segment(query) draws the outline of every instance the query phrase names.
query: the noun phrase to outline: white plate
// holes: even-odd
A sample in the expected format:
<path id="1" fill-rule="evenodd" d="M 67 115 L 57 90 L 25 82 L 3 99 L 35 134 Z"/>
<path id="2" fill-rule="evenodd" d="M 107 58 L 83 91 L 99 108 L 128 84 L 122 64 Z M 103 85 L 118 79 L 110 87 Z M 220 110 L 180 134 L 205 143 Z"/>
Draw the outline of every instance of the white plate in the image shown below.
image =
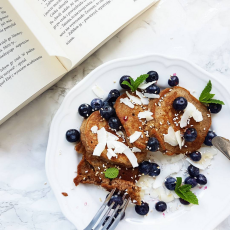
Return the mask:
<path id="1" fill-rule="evenodd" d="M 195 95 L 197 98 L 210 78 L 214 86 L 212 92 L 216 94 L 216 98 L 224 101 L 225 105 L 220 113 L 213 116 L 213 127 L 218 135 L 230 138 L 230 121 L 229 117 L 230 113 L 230 95 L 227 89 L 227 85 L 222 85 L 210 75 L 198 67 L 186 61 L 178 59 L 174 59 L 157 55 L 149 55 L 140 57 L 120 59 L 106 63 L 93 71 L 69 92 L 55 116 L 52 122 L 46 158 L 46 171 L 51 186 L 61 207 L 63 214 L 75 225 L 78 230 L 84 229 L 102 204 L 101 199 L 104 200 L 106 192 L 98 187 L 93 185 L 84 185 L 74 186 L 73 180 L 76 176 L 77 165 L 81 159 L 81 155 L 77 154 L 74 149 L 74 145 L 69 143 L 65 139 L 65 134 L 68 129 L 74 128 L 79 129 L 81 125 L 82 119 L 78 114 L 78 108 L 81 103 L 90 103 L 92 99 L 96 97 L 92 91 L 92 85 L 97 84 L 107 91 L 115 88 L 120 89 L 119 82 L 120 77 L 124 75 L 129 75 L 135 78 L 141 74 L 146 73 L 150 70 L 156 70 L 159 75 L 159 86 L 167 87 L 167 82 L 170 75 L 176 73 L 180 80 L 180 85 L 192 91 L 196 91 Z M 136 214 L 134 210 L 134 206 L 130 205 L 126 213 L 126 218 L 119 225 L 118 230 L 129 229 L 144 229 L 164 230 L 168 229 L 175 230 L 189 229 L 204 230 L 213 229 L 230 214 L 230 163 L 220 152 L 215 158 L 212 167 L 209 171 L 208 180 L 208 189 L 202 191 L 199 195 L 199 199 L 200 205 L 194 207 L 189 211 L 179 210 L 173 213 L 168 213 L 164 216 L 155 212 L 149 213 L 147 217 L 143 217 Z M 68 193 L 68 197 L 63 197 L 62 192 Z"/>

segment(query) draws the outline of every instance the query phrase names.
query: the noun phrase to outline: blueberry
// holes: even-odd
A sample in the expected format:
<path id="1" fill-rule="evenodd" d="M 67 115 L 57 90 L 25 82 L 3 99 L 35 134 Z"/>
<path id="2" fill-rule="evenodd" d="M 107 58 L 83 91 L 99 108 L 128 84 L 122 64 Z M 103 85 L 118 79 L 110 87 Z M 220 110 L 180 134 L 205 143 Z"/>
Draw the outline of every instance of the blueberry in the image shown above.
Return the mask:
<path id="1" fill-rule="evenodd" d="M 67 131 L 66 134 L 66 138 L 68 142 L 75 142 L 79 141 L 80 137 L 80 134 L 78 130 L 74 129 L 71 129 Z"/>
<path id="2" fill-rule="evenodd" d="M 168 177 L 165 182 L 165 185 L 167 189 L 172 191 L 175 190 L 176 184 L 176 179 L 172 177 Z"/>
<path id="3" fill-rule="evenodd" d="M 121 210 L 120 208 L 114 216 L 114 218 L 118 218 L 116 217 L 120 214 Z M 122 215 L 120 220 L 123 220 L 125 216 L 125 212 L 124 211 L 123 215 Z"/>
<path id="4" fill-rule="evenodd" d="M 102 107 L 106 105 L 109 106 L 113 107 L 113 103 L 108 101 L 107 102 L 107 98 L 103 103 L 103 106 Z"/>
<path id="5" fill-rule="evenodd" d="M 113 218 L 110 223 L 106 229 L 107 230 L 110 228 L 113 223 L 115 219 Z M 108 215 L 102 225 L 104 226 L 110 217 Z"/>
<path id="6" fill-rule="evenodd" d="M 139 172 L 142 174 L 148 175 L 150 170 L 150 165 L 152 164 L 148 161 L 143 161 L 143 162 L 139 164 Z"/>
<path id="7" fill-rule="evenodd" d="M 161 201 L 160 201 L 156 203 L 155 208 L 158 212 L 164 212 L 167 208 L 167 204 L 165 202 Z"/>
<path id="8" fill-rule="evenodd" d="M 184 137 L 185 141 L 189 142 L 193 142 L 197 137 L 197 132 L 195 128 L 188 128 L 184 134 Z"/>
<path id="9" fill-rule="evenodd" d="M 81 116 L 86 118 L 89 117 L 92 112 L 92 107 L 88 104 L 83 104 L 79 106 L 78 111 Z"/>
<path id="10" fill-rule="evenodd" d="M 181 198 L 179 198 L 181 204 L 185 205 L 189 205 L 190 203 L 187 201 Z"/>
<path id="11" fill-rule="evenodd" d="M 179 78 L 176 76 L 170 76 L 170 79 L 168 81 L 169 86 L 174 87 L 172 86 L 177 86 L 179 83 Z"/>
<path id="12" fill-rule="evenodd" d="M 131 83 L 130 80 L 130 76 L 126 75 L 125 75 L 121 77 L 120 80 L 120 85 L 123 89 L 127 89 L 130 90 L 130 87 L 121 83 L 124 81 L 128 81 L 127 82 Z"/>
<path id="13" fill-rule="evenodd" d="M 149 71 L 147 74 L 150 76 L 146 79 L 146 83 L 147 82 L 157 81 L 159 78 L 158 73 L 155 71 Z"/>
<path id="14" fill-rule="evenodd" d="M 117 130 L 119 130 L 121 128 L 121 124 L 120 120 L 116 117 L 112 117 L 110 118 L 108 123 L 109 123 L 110 128 Z"/>
<path id="15" fill-rule="evenodd" d="M 200 161 L 202 156 L 201 157 L 201 153 L 197 151 L 193 152 L 190 154 L 191 161 L 192 160 L 196 162 Z"/>
<path id="16" fill-rule="evenodd" d="M 96 111 L 100 109 L 103 105 L 103 103 L 101 99 L 96 98 L 91 101 L 91 106 L 94 111 Z"/>
<path id="17" fill-rule="evenodd" d="M 191 177 L 188 177 L 186 178 L 184 183 L 187 184 L 191 185 L 193 189 L 197 184 L 197 183 L 196 179 Z"/>
<path id="18" fill-rule="evenodd" d="M 120 96 L 120 92 L 116 89 L 114 89 L 110 91 L 108 95 L 108 98 L 105 100 L 108 101 L 110 103 L 115 102 L 118 97 Z"/>
<path id="19" fill-rule="evenodd" d="M 207 178 L 202 174 L 200 174 L 198 175 L 196 180 L 198 184 L 203 185 L 207 184 Z"/>
<path id="20" fill-rule="evenodd" d="M 115 113 L 115 112 L 114 108 L 108 105 L 104 105 L 101 109 L 100 107 L 100 115 L 107 120 L 109 120 L 109 118 L 113 116 Z"/>
<path id="21" fill-rule="evenodd" d="M 217 136 L 213 131 L 208 131 L 208 133 L 206 137 L 205 136 L 204 144 L 208 146 L 212 146 L 212 139 Z"/>
<path id="22" fill-rule="evenodd" d="M 114 201 L 115 203 L 112 208 L 114 209 L 118 206 L 116 205 L 120 205 L 120 207 L 123 203 L 123 201 L 122 196 L 116 194 L 112 196 L 108 203 L 108 206 L 110 206 Z"/>
<path id="23" fill-rule="evenodd" d="M 159 94 L 160 93 L 160 89 L 157 85 L 153 84 L 154 85 L 151 85 L 145 89 L 146 94 L 147 93 L 154 94 Z"/>
<path id="24" fill-rule="evenodd" d="M 210 112 L 215 114 L 220 112 L 222 108 L 222 105 L 220 104 L 211 103 L 208 105 L 208 109 Z"/>
<path id="25" fill-rule="evenodd" d="M 196 167 L 192 165 L 191 164 L 188 168 L 188 172 L 191 177 L 197 177 L 199 174 L 199 168 Z"/>
<path id="26" fill-rule="evenodd" d="M 148 142 L 147 145 L 147 149 L 150 151 L 154 152 L 158 150 L 159 148 L 159 142 L 155 137 L 151 137 Z"/>
<path id="27" fill-rule="evenodd" d="M 177 97 L 173 102 L 173 108 L 178 111 L 180 111 L 184 110 L 187 106 L 187 104 L 188 104 L 186 99 L 183 97 Z"/>
<path id="28" fill-rule="evenodd" d="M 149 210 L 149 206 L 148 203 L 144 202 L 142 202 L 141 205 L 136 205 L 135 207 L 135 211 L 138 212 L 136 213 L 140 215 L 144 215 L 148 214 Z"/>
<path id="29" fill-rule="evenodd" d="M 155 163 L 150 163 L 149 175 L 152 176 L 158 176 L 159 175 L 161 170 L 160 169 L 159 165 Z"/>

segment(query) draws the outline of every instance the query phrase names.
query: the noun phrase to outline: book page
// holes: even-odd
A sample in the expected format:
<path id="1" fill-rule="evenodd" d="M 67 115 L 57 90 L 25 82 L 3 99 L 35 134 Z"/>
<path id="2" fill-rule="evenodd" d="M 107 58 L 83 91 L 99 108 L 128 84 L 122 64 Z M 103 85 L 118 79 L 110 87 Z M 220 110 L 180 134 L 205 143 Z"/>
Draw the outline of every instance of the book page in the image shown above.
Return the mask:
<path id="1" fill-rule="evenodd" d="M 58 60 L 57 58 L 49 56 L 34 36 L 29 30 L 14 10 L 8 1 L 1 1 L 0 4 L 0 109 L 0 123 L 3 120 L 23 103 L 51 82 L 52 82 L 67 71 Z"/>
<path id="2" fill-rule="evenodd" d="M 67 55 L 74 65 L 78 64 L 79 62 L 93 51 L 107 39 L 121 28 L 128 22 L 145 9 L 157 2 L 157 0 L 10 0 L 14 6 L 16 10 L 20 10 L 22 16 L 24 14 L 24 19 L 27 24 L 30 24 L 29 19 L 25 15 L 32 11 L 41 21 L 61 48 Z M 35 28 L 37 27 L 30 26 L 31 30 L 36 34 Z M 22 11 L 28 6 L 32 9 L 30 10 Z M 37 33 L 38 39 L 40 39 L 38 34 Z"/>

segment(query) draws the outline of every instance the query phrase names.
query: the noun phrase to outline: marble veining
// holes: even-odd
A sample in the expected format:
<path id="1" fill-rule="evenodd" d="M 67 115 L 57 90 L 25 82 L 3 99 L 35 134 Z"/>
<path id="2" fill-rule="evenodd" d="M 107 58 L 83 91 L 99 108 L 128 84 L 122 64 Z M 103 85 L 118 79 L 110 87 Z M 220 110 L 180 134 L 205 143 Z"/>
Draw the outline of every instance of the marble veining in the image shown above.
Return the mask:
<path id="1" fill-rule="evenodd" d="M 187 59 L 214 75 L 220 81 L 230 82 L 230 0 L 161 0 L 157 5 L 151 8 L 109 41 L 78 67 L 69 73 L 53 87 L 48 90 L 0 126 L 0 230 L 74 230 L 75 228 L 63 215 L 46 178 L 45 169 L 45 157 L 50 123 L 54 115 L 68 91 L 94 69 L 107 61 L 117 58 L 151 53 L 155 53 Z M 218 226 L 215 230 L 230 230 L 230 216 Z"/>

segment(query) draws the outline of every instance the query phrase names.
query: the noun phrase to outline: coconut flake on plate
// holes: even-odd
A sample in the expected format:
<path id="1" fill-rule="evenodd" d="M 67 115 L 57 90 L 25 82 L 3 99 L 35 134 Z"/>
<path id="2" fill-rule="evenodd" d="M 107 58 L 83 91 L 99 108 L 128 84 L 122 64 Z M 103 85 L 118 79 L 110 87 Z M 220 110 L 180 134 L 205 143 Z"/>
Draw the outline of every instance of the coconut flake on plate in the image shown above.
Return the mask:
<path id="1" fill-rule="evenodd" d="M 107 133 L 104 127 L 102 128 L 101 129 L 97 131 L 97 135 L 98 143 L 94 150 L 93 155 L 100 156 L 101 154 L 104 150 L 106 146 L 107 138 Z"/>
<path id="2" fill-rule="evenodd" d="M 180 132 L 180 131 L 179 129 L 176 133 L 175 131 L 175 134 L 177 141 L 179 145 L 180 150 L 181 149 L 184 143 L 184 141 L 182 139 Z"/>
<path id="3" fill-rule="evenodd" d="M 203 120 L 203 118 L 202 113 L 198 110 L 196 108 L 192 103 L 188 102 L 187 106 L 184 111 L 183 115 L 181 116 L 180 127 L 182 128 L 186 127 L 188 123 L 188 119 L 192 117 L 193 117 L 196 122 L 199 122 Z"/>
<path id="4" fill-rule="evenodd" d="M 120 103 L 124 103 L 126 105 L 131 108 L 134 108 L 134 106 L 130 100 L 129 98 L 121 98 L 120 101 Z"/>
<path id="5" fill-rule="evenodd" d="M 216 148 L 212 147 L 202 147 L 198 150 L 202 155 L 202 157 L 200 161 L 196 162 L 192 161 L 189 157 L 185 159 L 187 160 L 187 161 L 196 167 L 203 170 L 207 168 L 211 163 L 211 162 L 214 157 L 218 152 L 218 150 Z"/>
<path id="6" fill-rule="evenodd" d="M 172 146 L 177 146 L 179 144 L 174 130 L 171 126 L 168 128 L 168 134 L 164 135 L 164 142 L 165 142 L 171 145 Z"/>
<path id="7" fill-rule="evenodd" d="M 151 85 L 157 82 L 155 81 L 151 81 L 153 82 L 145 83 L 141 83 L 138 87 L 138 88 L 143 90 L 147 88 Z"/>
<path id="8" fill-rule="evenodd" d="M 98 127 L 96 125 L 92 127 L 91 130 L 92 133 L 96 134 L 98 130 Z"/>
<path id="9" fill-rule="evenodd" d="M 132 143 L 139 139 L 140 135 L 141 137 L 142 132 L 135 131 L 130 137 L 129 135 L 129 139 L 130 143 Z"/>
<path id="10" fill-rule="evenodd" d="M 132 150 L 132 152 L 141 152 L 141 149 L 137 148 L 138 147 L 133 147 Z"/>
<path id="11" fill-rule="evenodd" d="M 159 98 L 160 98 L 160 95 L 156 94 L 144 93 L 144 96 L 148 98 L 154 98 L 152 99 Z"/>
<path id="12" fill-rule="evenodd" d="M 106 94 L 106 93 L 101 87 L 96 84 L 92 87 L 92 89 L 96 96 L 102 99 L 104 99 L 104 98 Z"/>
<path id="13" fill-rule="evenodd" d="M 113 157 L 117 157 L 117 156 L 113 150 L 109 148 L 108 150 L 107 148 L 107 155 L 108 159 L 111 159 Z"/>
<path id="14" fill-rule="evenodd" d="M 136 90 L 136 95 L 139 96 L 141 101 L 143 105 L 148 105 L 149 103 L 149 99 L 146 97 L 140 92 Z"/>
<path id="15" fill-rule="evenodd" d="M 155 190 L 158 195 L 158 197 L 160 201 L 164 201 L 164 202 L 168 203 L 174 200 L 175 199 L 172 193 L 165 190 L 168 190 L 166 189 L 162 186 L 160 187 L 159 187 Z"/>
<path id="16" fill-rule="evenodd" d="M 143 104 L 142 103 L 141 101 L 138 97 L 131 95 L 127 90 L 126 92 L 126 93 L 132 103 L 139 105 Z"/>
<path id="17" fill-rule="evenodd" d="M 149 111 L 145 111 L 143 112 L 139 112 L 138 117 L 140 119 L 147 119 L 145 120 L 149 121 L 153 119 L 152 114 L 153 116 L 153 113 Z"/>

